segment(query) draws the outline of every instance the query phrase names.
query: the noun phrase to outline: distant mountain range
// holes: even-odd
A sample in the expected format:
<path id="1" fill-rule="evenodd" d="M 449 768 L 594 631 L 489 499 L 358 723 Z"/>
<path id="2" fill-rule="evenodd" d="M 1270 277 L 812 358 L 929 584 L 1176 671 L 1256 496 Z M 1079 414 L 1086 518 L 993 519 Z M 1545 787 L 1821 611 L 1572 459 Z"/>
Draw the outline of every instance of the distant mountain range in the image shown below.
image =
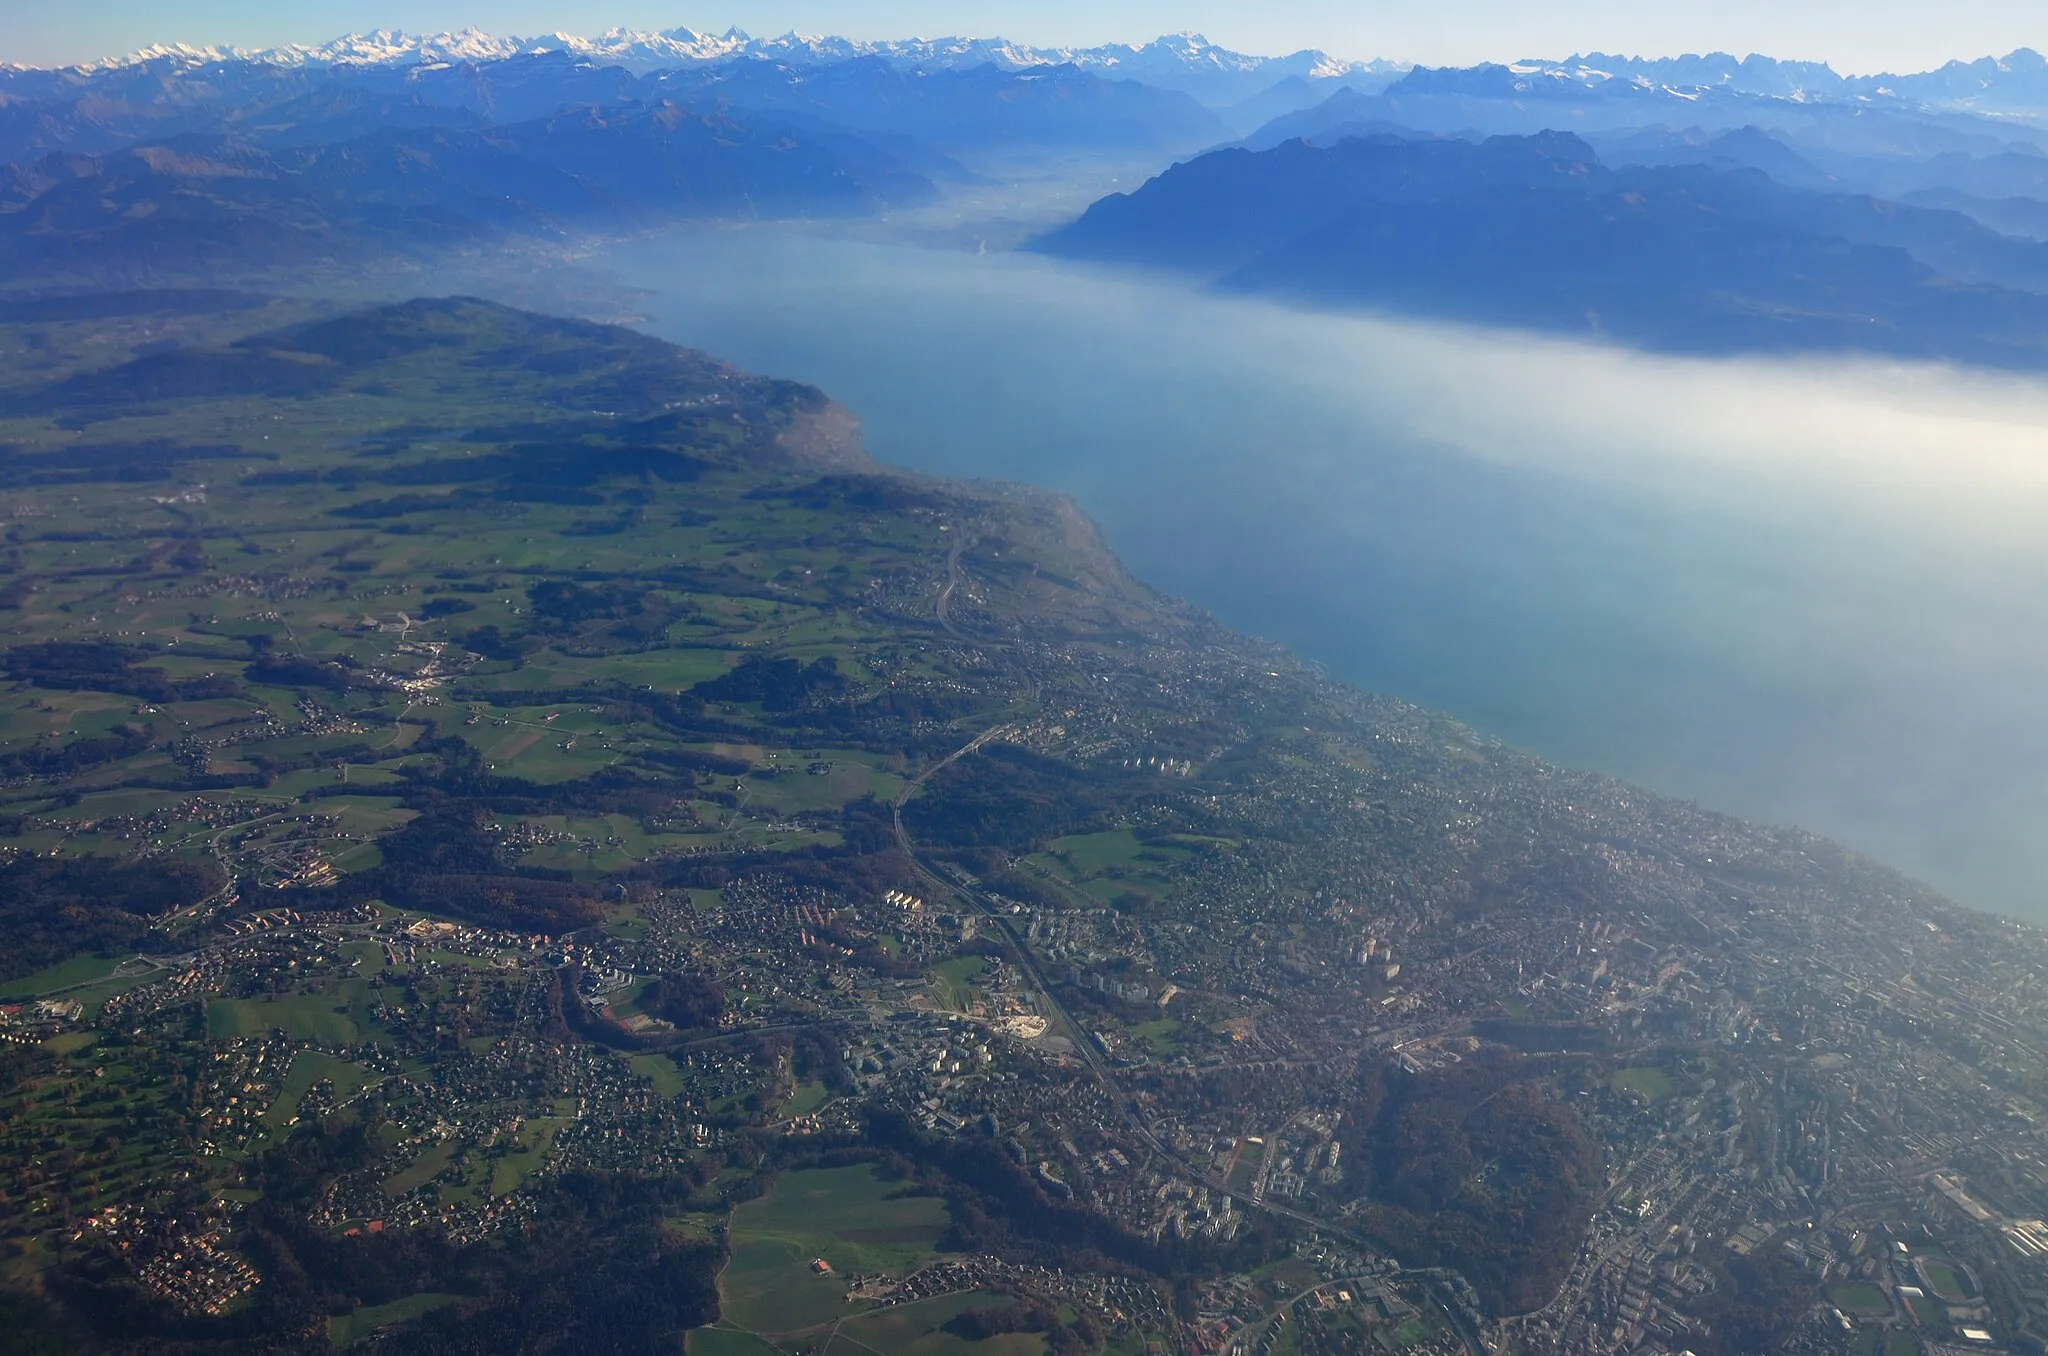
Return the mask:
<path id="1" fill-rule="evenodd" d="M 695 218 L 855 216 L 931 200 L 938 190 L 893 153 L 848 134 L 810 130 L 783 119 L 719 109 L 701 113 L 663 102 L 579 108 L 504 126 L 453 120 L 419 126 L 399 120 L 347 140 L 301 145 L 285 131 L 265 139 L 193 134 L 99 154 L 57 153 L 0 170 L 0 275 L 54 282 L 124 282 L 370 259 L 518 237 L 554 239 L 573 229 L 616 230 Z"/>
<path id="2" fill-rule="evenodd" d="M 634 230 L 678 219 L 839 217 L 917 205 L 978 176 L 974 167 L 1065 155 L 1141 158 L 1157 163 L 1231 139 L 1230 127 L 1190 95 L 1068 67 L 907 70 L 875 56 L 807 67 L 751 58 L 648 74 L 558 51 L 469 62 L 287 64 L 239 59 L 201 67 L 178 57 L 68 72 L 11 72 L 0 80 L 0 208 L 0 276 L 130 281 L 239 265 L 260 269 L 521 236 L 552 240 L 572 231 Z"/>
<path id="3" fill-rule="evenodd" d="M 215 66 L 240 62 L 303 70 L 447 65 L 501 61 L 520 56 L 562 54 L 645 73 L 749 58 L 805 67 L 873 57 L 905 69 L 968 69 L 985 65 L 1012 71 L 1063 65 L 1190 94 L 1215 108 L 1238 104 L 1287 81 L 1376 93 L 1412 69 L 1405 62 L 1345 60 L 1314 48 L 1279 57 L 1239 53 L 1191 33 L 1163 36 L 1149 43 L 1084 47 L 1027 45 L 1000 38 L 943 37 L 869 41 L 826 35 L 753 36 L 737 27 L 718 34 L 679 27 L 658 32 L 615 28 L 593 38 L 557 33 L 531 37 L 494 36 L 473 28 L 456 33 L 416 34 L 387 30 L 348 35 L 325 43 L 254 49 L 168 44 L 70 69 L 75 76 L 139 65 Z M 1927 72 L 1844 76 L 1825 63 L 1714 53 L 1652 59 L 1594 52 L 1474 68 L 1485 81 L 1511 80 L 1523 94 L 1570 86 L 1586 92 L 1631 87 L 1695 94 L 1710 90 L 1769 97 L 1883 101 L 1988 113 L 2048 113 L 2048 58 L 2026 47 L 2004 56 L 1952 62 Z"/>
<path id="4" fill-rule="evenodd" d="M 1447 70 L 1340 61 L 1313 50 L 1272 58 L 1240 54 L 1189 34 L 1135 46 L 1041 48 L 982 38 L 879 42 L 673 31 L 527 39 L 382 32 L 263 52 L 175 48 L 55 71 L 0 66 L 0 284 L 202 282 L 498 243 L 645 229 L 681 219 L 840 218 L 922 205 L 966 185 L 1081 164 L 1165 172 L 1038 243 L 1052 253 L 1175 269 L 1210 283 L 1332 305 L 1361 305 L 1610 337 L 1670 349 L 1843 348 L 2034 367 L 2048 358 L 2048 62 L 2028 51 L 1911 76 L 1844 77 L 1822 64 L 1717 55 L 1654 60 L 1592 55 Z"/>
<path id="5" fill-rule="evenodd" d="M 1358 305 L 1468 321 L 1604 336 L 1641 346 L 1692 353 L 1794 348 L 1855 350 L 2031 368 L 2048 365 L 2048 245 L 2003 236 L 1961 213 L 1786 185 L 1743 161 L 1793 153 L 1755 132 L 1711 142 L 1697 164 L 1610 167 L 1578 136 L 1550 133 L 1476 141 L 1384 135 L 1348 138 L 1324 148 L 1296 140 L 1262 152 L 1228 149 L 1173 167 L 1136 192 L 1098 201 L 1080 220 L 1038 241 L 1036 249 L 1068 257 L 1174 269 L 1229 288 L 1326 305 Z"/>
<path id="6" fill-rule="evenodd" d="M 1527 135 L 1546 130 L 1570 131 L 1596 139 L 1605 134 L 1653 129 L 1724 131 L 1754 124 L 1833 153 L 1857 155 L 1989 154 L 2048 139 L 2048 90 L 2033 110 L 1991 111 L 1954 102 L 1924 103 L 1888 94 L 1847 92 L 1827 98 L 1797 90 L 1787 93 L 1721 84 L 1678 86 L 1637 78 L 1602 78 L 1582 70 L 1485 65 L 1459 69 L 1418 68 L 1374 91 L 1342 85 L 1315 104 L 1285 111 L 1250 133 L 1244 143 L 1259 150 L 1298 138 L 1324 144 L 1363 132 L 1402 128 L 1443 135 Z"/>
<path id="7" fill-rule="evenodd" d="M 989 65 L 961 69 L 909 70 L 874 56 L 807 68 L 750 59 L 663 73 L 649 78 L 664 97 L 697 107 L 712 103 L 785 114 L 801 114 L 870 135 L 915 139 L 950 153 L 1086 150 L 1103 154 L 1147 153 L 1167 159 L 1231 139 L 1231 130 L 1216 114 L 1185 93 L 1129 80 L 1112 80 L 1070 64 L 1012 72 Z"/>
<path id="8" fill-rule="evenodd" d="M 1526 61 L 1508 68 L 1517 81 L 1578 85 L 1586 90 L 1624 84 L 1690 92 L 1713 89 L 1772 97 L 1901 101 L 1927 106 L 1991 113 L 2048 111 L 2048 59 L 2024 47 L 2002 58 L 1986 57 L 1970 62 L 1952 61 L 1936 70 L 1916 74 L 1840 75 L 1824 63 L 1784 61 L 1753 55 L 1740 59 L 1724 53 L 1659 59 L 1643 59 L 1593 53 L 1556 62 Z"/>
<path id="9" fill-rule="evenodd" d="M 389 125 L 500 125 L 543 117 L 563 109 L 678 100 L 708 109 L 726 107 L 811 117 L 853 134 L 908 137 L 942 152 L 1034 152 L 1084 144 L 1110 151 L 1138 150 L 1168 158 L 1228 141 L 1233 132 L 1216 114 L 1185 93 L 1065 66 L 1004 70 L 991 65 L 913 71 L 873 56 L 808 67 L 751 58 L 643 74 L 560 51 L 460 63 L 369 63 L 300 67 L 242 59 L 199 67 L 171 57 L 89 71 L 0 72 L 0 163 L 21 161 L 54 151 L 96 153 L 183 134 L 233 134 L 267 144 L 327 142 Z"/>
<path id="10" fill-rule="evenodd" d="M 791 33 L 758 39 L 737 28 L 715 35 L 680 27 L 665 31 L 611 30 L 594 39 L 559 33 L 532 38 L 498 37 L 473 29 L 451 34 L 421 35 L 385 30 L 348 36 L 323 44 L 256 49 L 162 45 L 126 57 L 75 67 L 81 75 L 139 65 L 213 66 L 245 62 L 292 69 L 431 66 L 500 61 L 520 56 L 561 54 L 647 73 L 750 58 L 806 67 L 874 57 L 903 69 L 964 70 L 991 65 L 1006 72 L 1063 66 L 1187 93 L 1218 107 L 1245 100 L 1284 80 L 1369 85 L 1392 78 L 1408 68 L 1403 63 L 1342 61 L 1314 49 L 1278 57 L 1248 55 L 1223 48 L 1196 34 L 1171 35 L 1140 45 L 1114 44 L 1092 47 L 1035 47 L 998 39 L 954 38 L 866 41 Z"/>

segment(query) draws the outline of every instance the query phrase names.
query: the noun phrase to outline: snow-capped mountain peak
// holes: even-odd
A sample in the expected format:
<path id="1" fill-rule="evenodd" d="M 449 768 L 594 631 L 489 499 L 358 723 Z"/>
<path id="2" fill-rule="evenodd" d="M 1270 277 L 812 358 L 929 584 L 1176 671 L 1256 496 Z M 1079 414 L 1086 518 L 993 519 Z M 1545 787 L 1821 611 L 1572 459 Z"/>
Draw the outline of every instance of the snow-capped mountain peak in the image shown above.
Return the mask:
<path id="1" fill-rule="evenodd" d="M 1383 62 L 1345 62 L 1315 50 L 1274 58 L 1241 53 L 1220 46 L 1195 33 L 1171 34 L 1140 45 L 1110 44 L 1092 48 L 1036 47 L 997 38 L 949 37 L 870 41 L 795 32 L 760 39 L 735 26 L 717 35 L 681 27 L 651 32 L 616 27 L 592 38 L 559 32 L 531 37 L 497 37 L 472 27 L 455 33 L 413 34 L 397 30 L 373 30 L 314 45 L 296 44 L 260 49 L 162 45 L 79 69 L 103 70 L 144 63 L 194 67 L 236 61 L 299 68 L 430 65 L 504 60 L 519 56 L 559 53 L 648 72 L 746 57 L 798 65 L 878 57 L 904 67 L 959 68 L 990 64 L 1009 70 L 1069 64 L 1115 78 L 1129 78 L 1197 94 L 1236 95 L 1293 75 L 1318 82 L 1406 68 Z"/>

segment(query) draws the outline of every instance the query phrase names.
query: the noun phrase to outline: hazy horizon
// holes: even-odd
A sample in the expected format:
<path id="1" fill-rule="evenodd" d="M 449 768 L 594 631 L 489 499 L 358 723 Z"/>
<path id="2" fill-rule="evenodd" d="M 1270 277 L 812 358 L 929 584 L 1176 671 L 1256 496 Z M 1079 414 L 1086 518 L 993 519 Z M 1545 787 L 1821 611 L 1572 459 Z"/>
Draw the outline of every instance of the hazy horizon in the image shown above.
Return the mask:
<path id="1" fill-rule="evenodd" d="M 1345 60 L 1389 60 L 1435 65 L 1556 58 L 1592 51 L 1652 58 L 1719 52 L 1828 63 L 1843 74 L 1906 74 L 2010 52 L 2042 42 L 2031 12 L 2007 0 L 1983 0 L 1946 7 L 1937 14 L 1902 3 L 1853 6 L 1833 0 L 1792 10 L 1761 3 L 1665 5 L 1653 10 L 1601 0 L 1533 12 L 1508 0 L 1465 0 L 1449 5 L 1403 7 L 1366 16 L 1331 0 L 1305 0 L 1253 8 L 1225 3 L 1035 4 L 1007 3 L 877 5 L 850 0 L 794 0 L 689 14 L 643 0 L 573 6 L 544 0 L 312 3 L 279 6 L 244 0 L 208 0 L 166 13 L 162 6 L 124 0 L 82 6 L 38 7 L 8 0 L 0 62 L 49 67 L 117 59 L 158 44 L 255 48 L 327 42 L 348 34 L 384 29 L 430 34 L 475 28 L 503 36 L 596 35 L 614 27 L 721 33 L 736 26 L 758 36 L 794 31 L 871 41 L 920 37 L 1000 38 L 1036 46 L 1085 47 L 1115 42 L 1142 44 L 1163 35 L 1195 32 L 1231 49 L 1270 57 L 1315 48 Z"/>
<path id="2" fill-rule="evenodd" d="M 1019 480 L 1073 493 L 1140 577 L 1328 667 L 1340 679 L 1446 711 L 1485 734 L 1732 814 L 1802 827 L 1848 843 L 1977 907 L 2048 920 L 2047 855 L 2032 828 L 2048 810 L 2048 731 L 2032 702 L 2048 596 L 2010 583 L 2048 575 L 2038 524 L 2048 477 L 2034 452 L 2048 426 L 2048 389 L 2031 379 L 1872 359 L 1695 359 L 1391 317 L 1309 311 L 1201 293 L 1136 273 L 759 228 L 685 233 L 616 251 L 621 282 L 650 289 L 655 332 L 755 369 L 817 384 L 863 419 L 878 459 L 942 475 Z"/>
<path id="3" fill-rule="evenodd" d="M 1416 1356 L 2048 1356 L 2048 141 L 2048 11 L 2013 0 L 1555 0 L 1239 0 L 758 0 L 681 8 L 651 0 L 0 0 L 0 1314 L 8 1352 L 288 1356 L 515 1353 Z"/>

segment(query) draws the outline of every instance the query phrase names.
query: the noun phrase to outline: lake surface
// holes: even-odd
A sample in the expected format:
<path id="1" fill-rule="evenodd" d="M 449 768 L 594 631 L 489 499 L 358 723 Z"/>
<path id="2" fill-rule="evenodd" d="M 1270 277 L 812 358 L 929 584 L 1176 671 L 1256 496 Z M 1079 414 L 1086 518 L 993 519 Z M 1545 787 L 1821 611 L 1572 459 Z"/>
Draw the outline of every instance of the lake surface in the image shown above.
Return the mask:
<path id="1" fill-rule="evenodd" d="M 937 473 L 1025 480 L 1072 493 L 1135 572 L 1243 629 L 1284 643 L 1345 679 L 1430 705 L 1538 752 L 1727 810 L 1826 832 L 1986 908 L 2048 919 L 2048 388 L 2021 381 L 1887 365 L 1681 361 L 1377 318 L 1318 314 L 1201 293 L 1183 284 L 1035 259 L 756 227 L 693 231 L 619 248 L 607 260 L 618 280 L 647 290 L 651 329 L 754 370 L 814 382 L 856 412 L 878 459 Z"/>

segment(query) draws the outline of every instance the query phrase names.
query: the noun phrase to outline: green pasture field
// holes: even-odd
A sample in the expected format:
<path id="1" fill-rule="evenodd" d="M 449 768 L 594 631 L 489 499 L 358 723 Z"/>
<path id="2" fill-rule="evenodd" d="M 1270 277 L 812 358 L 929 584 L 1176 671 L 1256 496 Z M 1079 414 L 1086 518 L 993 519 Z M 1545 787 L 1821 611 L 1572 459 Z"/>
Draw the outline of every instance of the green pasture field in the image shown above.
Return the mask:
<path id="1" fill-rule="evenodd" d="M 328 1322 L 328 1338 L 337 1347 L 346 1347 L 370 1337 L 377 1329 L 410 1321 L 456 1301 L 456 1296 L 431 1292 L 411 1296 L 386 1304 L 361 1308 L 349 1314 L 332 1318 Z"/>
<path id="2" fill-rule="evenodd" d="M 1003 1334 L 972 1343 L 942 1329 L 944 1324 L 969 1309 L 1011 1307 L 1015 1302 L 1012 1297 L 982 1292 L 968 1292 L 940 1296 L 890 1308 L 845 1321 L 825 1356 L 848 1356 L 864 1350 L 915 1356 L 1037 1356 L 1045 1350 L 1045 1337 L 1034 1333 Z"/>
<path id="3" fill-rule="evenodd" d="M 689 446 L 661 450 L 693 467 L 680 481 L 626 468 L 567 494 L 529 494 L 525 478 L 479 493 L 469 459 L 522 455 L 464 429 L 562 423 L 602 466 L 608 438 L 548 377 L 475 360 L 502 341 L 568 350 L 585 340 L 521 335 L 528 321 L 481 309 L 447 324 L 455 342 L 416 350 L 409 339 L 332 360 L 335 387 L 279 405 L 245 393 L 129 401 L 118 386 L 95 398 L 88 435 L 61 415 L 0 411 L 0 441 L 58 450 L 80 439 L 115 447 L 191 449 L 142 495 L 121 475 L 67 480 L 67 535 L 22 534 L 7 565 L 28 601 L 10 615 L 10 646 L 87 639 L 137 647 L 131 660 L 167 682 L 213 685 L 151 702 L 123 688 L 25 685 L 0 696 L 0 752 L 143 730 L 150 746 L 116 759 L 93 758 L 7 802 L 71 822 L 150 813 L 181 800 L 170 742 L 191 732 L 226 734 L 201 770 L 252 782 L 207 793 L 339 816 L 318 844 L 340 872 L 365 872 L 384 860 L 376 842 L 411 820 L 399 772 L 423 765 L 415 751 L 449 736 L 471 743 L 497 773 L 547 787 L 584 781 L 650 750 L 690 747 L 673 732 L 570 690 L 684 692 L 768 646 L 801 660 L 833 655 L 847 683 L 868 682 L 863 651 L 894 632 L 862 616 L 867 580 L 933 560 L 931 528 L 896 516 L 877 522 L 763 489 L 806 480 L 762 466 L 735 441 L 789 413 L 781 387 L 746 393 L 750 414 L 691 426 Z M 828 775 L 796 770 L 749 787 L 750 805 L 703 832 L 649 835 L 631 814 L 607 814 L 594 852 L 571 847 L 527 852 L 517 864 L 598 876 L 683 850 L 834 846 L 831 828 L 789 831 L 773 821 L 900 791 L 889 755 L 823 749 Z M 75 365 L 119 363 L 125 327 L 25 325 L 26 350 L 67 356 L 0 376 L 0 389 L 27 388 Z M 257 661 L 266 653 L 317 665 L 342 658 L 357 672 L 418 673 L 437 649 L 464 669 L 431 697 L 379 689 L 374 681 L 283 683 Z M 531 592 L 552 578 L 622 579 L 621 603 L 562 617 L 537 613 Z M 179 826 L 153 846 L 196 851 L 236 839 L 234 870 L 261 866 L 262 835 Z M 225 342 L 253 322 L 245 315 L 181 320 L 190 343 Z M 66 843 L 67 850 L 126 856 L 152 845 L 102 831 Z M 283 596 L 214 581 L 232 570 L 307 582 Z M 63 823 L 0 835 L 0 843 L 45 850 L 63 844 Z M 517 655 L 467 653 L 469 636 L 484 626 L 515 638 Z M 99 573 L 79 573 L 81 532 L 117 545 Z M 370 794 L 330 797 L 347 756 L 346 784 Z M 203 488 L 207 511 L 193 513 L 178 494 Z M 466 607 L 431 617 L 428 602 L 453 599 Z M 318 710 L 341 721 L 340 729 L 304 725 Z M 780 738 L 769 721 L 758 746 L 765 757 Z M 726 725 L 758 719 L 747 703 Z M 270 307 L 266 321 L 304 312 Z"/>
<path id="4" fill-rule="evenodd" d="M 133 718 L 134 701 L 111 693 L 31 691 L 0 696 L 0 754 L 34 746 L 38 741 L 103 737 Z"/>
<path id="5" fill-rule="evenodd" d="M 681 1074 L 671 1057 L 661 1054 L 643 1054 L 630 1057 L 629 1064 L 634 1071 L 652 1082 L 655 1095 L 664 1098 L 672 1098 L 682 1094 L 685 1084 Z"/>
<path id="6" fill-rule="evenodd" d="M 822 1082 L 813 1081 L 800 1084 L 793 1090 L 780 1109 L 782 1115 L 786 1118 L 795 1118 L 811 1114 L 829 1100 L 831 1094 Z"/>
<path id="7" fill-rule="evenodd" d="M 82 955 L 31 975 L 23 976 L 0 985 L 0 999 L 17 1000 L 48 996 L 103 980 L 129 957 L 106 957 Z"/>
<path id="8" fill-rule="evenodd" d="M 355 1040 L 355 1027 L 345 1014 L 334 1013 L 332 1001 L 319 996 L 292 995 L 254 1000 L 218 999 L 207 1006 L 207 1034 L 217 1039 L 259 1035 L 277 1028 L 293 1037 L 343 1045 Z"/>
<path id="9" fill-rule="evenodd" d="M 366 978 L 383 972 L 388 966 L 384 949 L 379 943 L 366 941 L 344 943 L 339 949 L 341 955 L 354 962 L 353 973 L 361 977 Z"/>
<path id="10" fill-rule="evenodd" d="M 687 1335 L 685 1356 L 782 1356 L 780 1349 L 754 1334 L 720 1326 L 695 1329 Z"/>
<path id="11" fill-rule="evenodd" d="M 795 1332 L 848 1316 L 843 1275 L 852 1271 L 904 1274 L 931 1258 L 948 1222 L 944 1204 L 935 1197 L 901 1195 L 909 1185 L 884 1177 L 871 1165 L 794 1172 L 779 1179 L 767 1195 L 741 1205 L 734 1213 L 730 1232 L 731 1258 L 720 1280 L 724 1318 L 745 1330 L 764 1333 Z M 812 1261 L 823 1258 L 837 1274 L 823 1276 L 812 1271 Z"/>
<path id="12" fill-rule="evenodd" d="M 1137 862 L 1147 850 L 1132 830 L 1122 829 L 1107 832 L 1056 839 L 1050 846 L 1050 853 L 1080 879 L 1087 879 L 1113 867 L 1128 867 Z"/>
<path id="13" fill-rule="evenodd" d="M 1114 902 L 1121 894 L 1134 889 L 1156 897 L 1172 890 L 1171 868 L 1195 856 L 1194 843 L 1201 840 L 1163 839 L 1153 842 L 1142 842 L 1133 830 L 1126 829 L 1055 839 L 1046 851 L 1024 858 L 1026 865 L 1098 904 Z"/>
<path id="14" fill-rule="evenodd" d="M 453 1161 L 458 1146 L 452 1141 L 445 1141 L 427 1147 L 404 1169 L 386 1178 L 381 1188 L 388 1197 L 401 1196 L 418 1188 L 434 1178 Z"/>
<path id="15" fill-rule="evenodd" d="M 207 1006 L 208 1033 L 216 1038 L 261 1035 L 276 1028 L 292 1038 L 330 1045 L 347 1045 L 356 1042 L 366 1021 L 362 981 L 350 980 L 339 987 L 309 994 L 292 993 L 254 999 L 217 999 Z"/>
<path id="16" fill-rule="evenodd" d="M 807 759 L 785 755 L 770 765 L 782 769 L 775 776 L 763 777 L 757 773 L 746 778 L 751 803 L 788 815 L 838 808 L 867 796 L 889 803 L 902 791 L 903 779 L 894 773 L 881 771 L 864 761 L 855 760 L 842 753 L 827 757 L 832 769 L 825 775 L 811 775 L 806 769 Z"/>
<path id="17" fill-rule="evenodd" d="M 282 1129 L 290 1123 L 305 1095 L 315 1082 L 326 1079 L 333 1083 L 337 1100 L 345 1099 L 381 1080 L 382 1076 L 358 1065 L 317 1051 L 301 1050 L 295 1057 L 275 1101 L 265 1116 L 265 1122 L 271 1129 Z"/>
<path id="18" fill-rule="evenodd" d="M 1179 1044 L 1176 1038 L 1183 1024 L 1179 1019 L 1163 1018 L 1129 1028 L 1129 1034 L 1131 1038 L 1140 1042 L 1156 1055 L 1169 1056 L 1178 1052 Z"/>
<path id="19" fill-rule="evenodd" d="M 516 1189 L 545 1166 L 556 1134 L 573 1118 L 561 1117 L 542 1117 L 528 1121 L 520 1133 L 520 1139 L 526 1147 L 498 1159 L 492 1164 L 488 1191 L 493 1196 L 501 1196 Z"/>

